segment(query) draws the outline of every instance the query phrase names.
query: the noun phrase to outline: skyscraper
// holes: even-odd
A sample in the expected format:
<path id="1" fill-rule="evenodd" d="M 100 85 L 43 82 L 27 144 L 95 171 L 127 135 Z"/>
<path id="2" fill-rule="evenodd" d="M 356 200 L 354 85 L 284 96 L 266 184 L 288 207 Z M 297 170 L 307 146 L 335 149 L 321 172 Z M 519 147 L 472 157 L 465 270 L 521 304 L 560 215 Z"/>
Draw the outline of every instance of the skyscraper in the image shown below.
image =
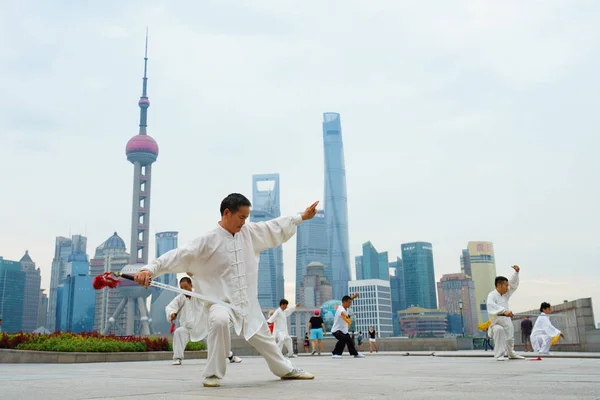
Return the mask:
<path id="1" fill-rule="evenodd" d="M 21 331 L 24 299 L 25 279 L 26 274 L 21 269 L 20 262 L 7 260 L 0 256 L 0 319 L 2 319 L 2 331 L 8 333 L 12 333 Z"/>
<path id="2" fill-rule="evenodd" d="M 108 271 L 120 272 L 129 262 L 130 256 L 127 252 L 125 242 L 115 231 L 114 234 L 96 248 L 94 257 L 90 261 L 90 275 L 94 277 Z M 109 324 L 109 320 L 112 315 L 117 309 L 123 298 L 119 290 L 106 288 L 96 291 L 95 309 L 94 316 L 94 331 L 102 332 L 106 331 Z M 126 317 L 123 312 L 116 318 L 112 333 L 119 335 L 125 335 L 126 331 Z"/>
<path id="3" fill-rule="evenodd" d="M 147 63 L 148 37 L 146 33 L 146 41 L 144 63 L 144 70 L 142 94 L 138 104 L 140 108 L 139 134 L 130 139 L 126 146 L 126 157 L 134 166 L 133 190 L 130 247 L 130 264 L 138 263 L 148 264 L 149 231 L 152 170 L 152 165 L 157 159 L 159 149 L 155 140 L 147 134 L 147 111 L 150 104 L 147 94 Z"/>
<path id="4" fill-rule="evenodd" d="M 305 221 L 297 227 L 296 240 L 296 280 L 295 297 L 297 302 L 301 301 L 300 291 L 306 271 L 307 266 L 313 262 L 321 263 L 324 267 L 324 275 L 330 283 L 332 278 L 331 269 L 327 264 L 329 262 L 326 233 L 325 218 L 323 210 L 318 210 L 314 218 L 310 220 Z"/>
<path id="5" fill-rule="evenodd" d="M 324 206 L 329 255 L 329 261 L 325 264 L 331 267 L 333 276 L 332 285 L 334 299 L 340 299 L 347 294 L 348 284 L 351 278 L 350 265 L 347 200 L 346 179 L 342 135 L 340 117 L 339 113 L 324 113 L 323 120 L 324 161 L 325 169 L 325 191 Z"/>
<path id="6" fill-rule="evenodd" d="M 439 303 L 439 308 L 448 311 L 448 331 L 457 334 L 462 334 L 464 329 L 464 333 L 468 335 L 475 335 L 477 332 L 477 318 L 478 310 L 475 295 L 475 289 L 474 282 L 468 277 L 462 274 L 445 274 L 437 284 Z M 462 310 L 460 306 L 462 300 Z"/>
<path id="7" fill-rule="evenodd" d="M 475 296 L 478 307 L 478 323 L 484 323 L 487 319 L 486 301 L 489 293 L 495 289 L 494 282 L 496 275 L 496 270 L 493 243 L 482 241 L 474 241 L 468 243 L 467 249 L 462 251 L 461 262 L 461 270 L 466 276 L 470 276 L 475 285 Z"/>
<path id="8" fill-rule="evenodd" d="M 356 280 L 369 279 L 389 280 L 388 252 L 379 253 L 370 241 L 362 244 L 362 256 L 357 257 L 355 258 L 356 266 Z"/>
<path id="9" fill-rule="evenodd" d="M 40 270 L 35 267 L 35 264 L 30 257 L 27 250 L 20 261 L 22 271 L 25 273 L 24 301 L 23 306 L 22 326 L 21 330 L 29 333 L 34 331 L 38 326 L 38 315 L 40 295 L 40 287 L 41 279 Z"/>
<path id="10" fill-rule="evenodd" d="M 300 290 L 300 294 L 296 301 L 302 303 L 302 307 L 319 307 L 324 303 L 332 299 L 332 291 L 331 284 L 325 276 L 324 265 L 318 262 L 311 262 L 306 266 L 306 270 Z"/>
<path id="11" fill-rule="evenodd" d="M 93 331 L 96 295 L 92 285 L 93 277 L 89 275 L 90 268 L 88 258 L 86 254 L 77 250 L 69 256 L 69 261 L 67 265 L 67 276 L 60 287 L 61 299 L 60 303 L 61 307 L 60 314 L 60 330 L 73 332 L 76 333 Z"/>
<path id="12" fill-rule="evenodd" d="M 394 328 L 394 335 L 398 336 L 401 332 L 397 314 L 399 311 L 407 308 L 406 301 L 406 294 L 404 280 L 404 270 L 402 258 L 397 258 L 397 260 L 388 264 L 391 271 L 390 276 L 390 284 L 392 303 L 392 317 Z"/>
<path id="13" fill-rule="evenodd" d="M 40 289 L 39 304 L 38 312 L 37 327 L 46 327 L 47 323 L 48 298 L 46 293 L 44 293 L 44 289 Z"/>
<path id="14" fill-rule="evenodd" d="M 258 296 L 259 302 L 262 308 L 271 307 L 277 307 L 280 301 L 284 296 L 284 286 L 282 246 L 281 245 L 276 248 L 266 250 L 260 253 L 258 276 Z M 253 206 L 250 216 L 250 221 L 255 222 L 266 221 L 280 216 L 280 201 L 279 174 L 261 174 L 252 176 L 252 202 Z"/>
<path id="15" fill-rule="evenodd" d="M 58 288 L 63 282 L 67 274 L 67 265 L 69 257 L 75 250 L 86 252 L 87 238 L 81 235 L 73 235 L 70 239 L 65 237 L 56 237 L 55 246 L 55 252 L 51 269 L 51 277 L 49 298 L 47 324 L 47 329 L 51 331 L 58 330 L 58 319 L 60 315 L 60 310 L 58 306 Z"/>
<path id="16" fill-rule="evenodd" d="M 437 309 L 436 292 L 436 287 L 434 273 L 434 267 L 432 249 L 432 244 L 425 242 L 415 242 L 401 245 L 403 265 L 404 269 L 404 281 L 406 293 L 406 302 L 408 307 L 415 306 L 428 309 Z"/>
<path id="17" fill-rule="evenodd" d="M 177 295 L 176 293 L 158 288 L 152 288 L 152 295 L 150 311 L 150 318 L 152 319 L 151 326 L 152 333 L 157 334 L 165 334 L 169 333 L 171 325 L 167 320 L 165 316 L 165 308 Z M 156 256 L 157 258 L 169 251 L 178 247 L 178 232 L 172 231 L 167 232 L 160 232 L 156 234 Z M 159 282 L 172 286 L 178 287 L 177 274 L 165 274 L 155 279 Z"/>

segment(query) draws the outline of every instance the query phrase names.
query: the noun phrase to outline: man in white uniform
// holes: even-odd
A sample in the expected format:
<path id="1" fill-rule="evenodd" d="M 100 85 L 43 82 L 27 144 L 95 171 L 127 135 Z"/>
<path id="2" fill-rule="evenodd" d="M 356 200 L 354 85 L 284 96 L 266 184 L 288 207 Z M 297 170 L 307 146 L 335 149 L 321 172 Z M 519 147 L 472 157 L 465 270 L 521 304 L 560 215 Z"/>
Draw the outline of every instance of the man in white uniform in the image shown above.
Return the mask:
<path id="1" fill-rule="evenodd" d="M 202 313 L 203 329 L 199 337 L 207 337 L 208 358 L 204 373 L 204 387 L 217 387 L 227 371 L 225 359 L 230 351 L 230 323 L 234 328 L 237 335 L 243 333 L 245 339 L 261 353 L 273 373 L 283 379 L 314 379 L 314 375 L 294 367 L 290 361 L 283 356 L 268 328 L 258 301 L 258 259 L 261 251 L 276 247 L 290 239 L 296 233 L 296 228 L 304 220 L 312 219 L 316 213 L 317 202 L 308 207 L 301 216 L 283 217 L 264 222 L 245 223 L 249 216 L 251 203 L 245 196 L 235 193 L 227 196 L 220 205 L 221 220 L 214 229 L 183 247 L 169 251 L 142 268 L 135 276 L 135 282 L 148 287 L 152 278 L 168 273 L 191 272 L 196 278 L 196 290 L 202 295 L 234 305 L 240 312 L 219 304 L 206 304 Z"/>
<path id="2" fill-rule="evenodd" d="M 541 313 L 538 317 L 533 328 L 531 336 L 531 343 L 534 350 L 540 354 L 549 354 L 550 346 L 556 343 L 560 337 L 564 338 L 564 334 L 553 326 L 549 317 L 552 311 L 551 306 L 548 302 L 542 302 L 540 309 Z"/>
<path id="3" fill-rule="evenodd" d="M 525 359 L 514 351 L 514 327 L 511 319 L 514 315 L 510 310 L 508 302 L 513 293 L 517 290 L 519 283 L 519 275 L 520 267 L 516 266 L 511 267 L 516 271 L 510 279 L 500 276 L 496 277 L 495 282 L 496 289 L 488 294 L 487 301 L 487 310 L 491 324 L 488 330 L 488 334 L 494 341 L 495 345 L 494 349 L 495 353 L 495 359 L 499 361 L 506 361 L 506 354 L 511 359 Z"/>
<path id="4" fill-rule="evenodd" d="M 181 365 L 184 358 L 184 351 L 189 341 L 199 341 L 198 336 L 199 330 L 196 325 L 203 322 L 199 315 L 203 309 L 204 305 L 201 300 L 183 294 L 179 294 L 165 307 L 166 316 L 168 321 L 172 322 L 179 317 L 180 325 L 173 333 L 173 365 Z M 183 276 L 180 281 L 180 288 L 189 291 L 193 291 L 192 279 Z M 231 351 L 228 357 L 231 363 L 239 363 L 243 360 L 235 355 Z"/>
<path id="5" fill-rule="evenodd" d="M 298 303 L 294 306 L 288 307 L 289 301 L 283 298 L 280 302 L 280 306 L 267 320 L 268 324 L 274 323 L 273 334 L 281 352 L 283 352 L 284 343 L 287 349 L 288 358 L 293 358 L 297 357 L 293 351 L 293 344 L 292 339 L 289 334 L 287 323 L 287 318 L 295 311 L 296 307 L 300 307 L 300 303 Z"/>

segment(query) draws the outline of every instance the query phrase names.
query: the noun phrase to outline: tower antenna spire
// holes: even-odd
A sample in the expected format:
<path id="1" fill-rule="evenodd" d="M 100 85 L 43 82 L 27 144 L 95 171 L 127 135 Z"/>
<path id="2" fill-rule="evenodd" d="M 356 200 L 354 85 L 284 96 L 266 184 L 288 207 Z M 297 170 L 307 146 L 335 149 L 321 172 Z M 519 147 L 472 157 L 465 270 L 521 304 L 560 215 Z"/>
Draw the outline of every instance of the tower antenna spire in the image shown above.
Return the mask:
<path id="1" fill-rule="evenodd" d="M 139 135 L 147 135 L 147 110 L 150 104 L 147 94 L 147 74 L 148 52 L 148 27 L 146 27 L 145 49 L 144 58 L 144 68 L 143 83 L 142 94 L 138 104 L 140 108 L 140 126 Z"/>

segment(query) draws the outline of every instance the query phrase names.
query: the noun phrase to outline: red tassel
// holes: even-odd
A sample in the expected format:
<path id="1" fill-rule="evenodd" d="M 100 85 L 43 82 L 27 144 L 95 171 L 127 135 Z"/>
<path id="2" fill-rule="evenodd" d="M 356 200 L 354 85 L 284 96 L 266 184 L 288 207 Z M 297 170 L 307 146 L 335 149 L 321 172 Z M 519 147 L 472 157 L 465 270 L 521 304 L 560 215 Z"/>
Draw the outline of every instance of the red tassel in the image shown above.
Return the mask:
<path id="1" fill-rule="evenodd" d="M 93 286 L 95 290 L 99 290 L 105 287 L 114 288 L 118 287 L 119 280 L 114 278 L 111 276 L 111 272 L 105 272 L 104 274 L 96 276 L 93 281 Z"/>
<path id="2" fill-rule="evenodd" d="M 172 335 L 175 330 L 175 325 L 176 327 L 175 323 L 172 323 L 170 330 L 170 332 Z"/>

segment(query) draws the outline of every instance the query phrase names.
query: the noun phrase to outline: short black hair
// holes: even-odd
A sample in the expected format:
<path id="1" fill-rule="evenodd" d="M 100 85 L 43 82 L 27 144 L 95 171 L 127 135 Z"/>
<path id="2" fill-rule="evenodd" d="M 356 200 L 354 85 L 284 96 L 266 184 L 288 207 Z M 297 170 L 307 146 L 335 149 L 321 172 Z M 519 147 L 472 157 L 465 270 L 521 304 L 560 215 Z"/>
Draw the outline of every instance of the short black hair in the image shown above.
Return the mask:
<path id="1" fill-rule="evenodd" d="M 279 303 L 280 306 L 284 305 L 288 305 L 289 304 L 288 300 L 284 299 L 281 299 Z"/>
<path id="2" fill-rule="evenodd" d="M 551 307 L 551 305 L 547 302 L 542 302 L 540 308 L 540 312 L 543 312 L 543 310 Z"/>
<path id="3" fill-rule="evenodd" d="M 347 301 L 352 300 L 352 298 L 350 296 L 347 295 L 343 296 L 342 301 L 342 302 L 346 302 Z"/>
<path id="4" fill-rule="evenodd" d="M 504 282 L 508 282 L 508 279 L 506 277 L 502 276 L 497 276 L 495 279 L 495 286 L 496 288 L 499 284 L 503 284 Z"/>
<path id="5" fill-rule="evenodd" d="M 191 279 L 188 277 L 182 277 L 180 280 L 180 285 L 182 282 L 186 282 L 190 284 L 191 286 L 192 282 Z"/>
<path id="6" fill-rule="evenodd" d="M 240 207 L 246 206 L 251 207 L 251 202 L 244 195 L 237 193 L 232 193 L 223 199 L 220 206 L 220 213 L 222 217 L 226 208 L 232 213 L 236 213 Z"/>

